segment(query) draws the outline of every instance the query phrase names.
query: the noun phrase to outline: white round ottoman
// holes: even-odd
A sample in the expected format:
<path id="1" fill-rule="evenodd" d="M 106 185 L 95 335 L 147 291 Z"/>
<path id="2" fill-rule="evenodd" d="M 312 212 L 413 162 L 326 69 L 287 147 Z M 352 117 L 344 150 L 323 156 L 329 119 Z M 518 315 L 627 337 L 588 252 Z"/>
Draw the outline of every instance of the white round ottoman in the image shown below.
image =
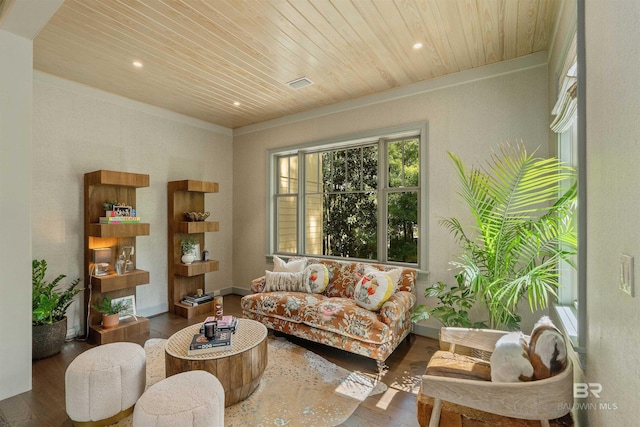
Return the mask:
<path id="1" fill-rule="evenodd" d="M 162 427 L 224 427 L 224 390 L 218 379 L 207 371 L 196 370 L 181 373 L 171 376 L 149 387 L 138 401 L 135 407 L 133 417 L 133 423 L 135 427 L 149 427 L 153 426 Z"/>
<path id="2" fill-rule="evenodd" d="M 111 424 L 131 413 L 134 405 L 145 389 L 146 377 L 146 357 L 144 349 L 139 344 L 124 342 L 106 344 L 93 348 L 76 357 L 67 368 L 65 375 L 66 412 L 75 425 L 82 423 L 90 423 L 94 426 L 103 426 Z"/>

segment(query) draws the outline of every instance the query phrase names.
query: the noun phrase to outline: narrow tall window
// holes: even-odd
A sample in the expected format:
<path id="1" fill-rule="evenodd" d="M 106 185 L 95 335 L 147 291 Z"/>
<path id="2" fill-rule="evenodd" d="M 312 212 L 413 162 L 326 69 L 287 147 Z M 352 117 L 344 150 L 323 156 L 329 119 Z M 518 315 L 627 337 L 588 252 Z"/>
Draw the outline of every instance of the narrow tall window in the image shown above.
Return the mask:
<path id="1" fill-rule="evenodd" d="M 276 218 L 277 251 L 281 253 L 297 253 L 297 221 L 298 215 L 297 211 L 298 189 L 298 159 L 296 155 L 285 156 L 279 157 L 277 161 L 277 184 L 276 203 L 278 214 Z"/>

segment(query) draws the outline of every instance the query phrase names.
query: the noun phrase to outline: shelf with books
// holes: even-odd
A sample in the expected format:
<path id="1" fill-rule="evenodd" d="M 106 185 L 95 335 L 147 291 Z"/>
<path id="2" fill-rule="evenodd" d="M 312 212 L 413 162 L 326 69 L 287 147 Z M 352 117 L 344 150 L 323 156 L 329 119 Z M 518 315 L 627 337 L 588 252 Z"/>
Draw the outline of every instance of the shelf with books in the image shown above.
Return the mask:
<path id="1" fill-rule="evenodd" d="M 84 292 L 84 307 L 101 303 L 106 295 L 111 299 L 136 295 L 136 286 L 149 283 L 149 272 L 135 267 L 135 255 L 136 237 L 150 235 L 150 224 L 138 222 L 100 224 L 101 219 L 106 216 L 105 204 L 118 201 L 127 205 L 129 214 L 133 217 L 137 216 L 136 203 L 137 189 L 149 186 L 149 175 L 105 170 L 100 170 L 84 174 L 84 225 L 85 283 L 92 283 L 92 292 Z M 137 321 L 125 321 L 117 328 L 104 329 L 101 325 L 101 313 L 91 308 L 85 319 L 85 327 L 89 334 L 89 341 L 99 344 L 124 340 L 149 330 L 149 321 L 139 316 Z M 126 261 L 134 270 L 120 275 L 103 273 L 114 270 L 120 254 L 124 255 L 126 250 Z M 102 275 L 94 274 L 99 266 L 104 269 Z M 106 259 L 98 261 L 97 254 L 104 255 Z"/>
<path id="2" fill-rule="evenodd" d="M 89 236 L 107 238 L 111 237 L 115 238 L 119 237 L 146 236 L 150 234 L 150 224 L 146 223 L 109 224 L 90 223 L 89 226 Z"/>
<path id="3" fill-rule="evenodd" d="M 209 301 L 195 306 L 191 306 L 178 302 L 174 303 L 173 308 L 175 314 L 184 317 L 188 319 L 209 313 L 213 312 L 215 307 L 213 301 Z"/>
<path id="4" fill-rule="evenodd" d="M 205 233 L 219 231 L 219 223 L 215 221 L 185 221 L 185 212 L 205 212 L 205 195 L 209 193 L 217 193 L 219 189 L 219 183 L 194 180 L 169 181 L 167 186 L 168 216 L 168 304 L 170 312 L 189 318 L 211 312 L 214 306 L 211 302 L 195 306 L 188 306 L 180 302 L 187 295 L 195 295 L 198 289 L 205 290 L 205 274 L 217 271 L 220 263 L 216 260 L 196 261 L 190 264 L 181 263 L 182 254 L 181 241 L 193 236 L 199 249 L 198 258 L 205 247 Z"/>

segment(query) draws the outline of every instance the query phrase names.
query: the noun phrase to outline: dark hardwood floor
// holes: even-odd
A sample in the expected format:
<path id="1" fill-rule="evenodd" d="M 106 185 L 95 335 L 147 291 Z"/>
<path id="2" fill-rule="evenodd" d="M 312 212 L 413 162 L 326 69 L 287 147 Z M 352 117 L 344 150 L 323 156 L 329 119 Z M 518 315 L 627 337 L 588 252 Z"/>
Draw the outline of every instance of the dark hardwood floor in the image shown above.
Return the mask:
<path id="1" fill-rule="evenodd" d="M 428 361 L 438 346 L 437 341 L 411 334 L 386 361 L 389 367 L 382 378 L 388 388 L 387 392 L 367 398 L 343 425 L 348 426 L 417 426 L 416 409 L 416 396 L 419 386 L 420 377 L 425 370 Z M 32 362 L 32 390 L 0 402 L 0 427 L 16 426 L 65 427 L 72 425 L 65 411 L 65 393 L 64 376 L 66 368 L 75 357 L 92 346 L 84 342 L 76 340 L 65 344 L 63 351 L 54 357 Z M 310 350 L 345 369 L 376 373 L 376 365 L 373 360 L 319 344 L 287 336 L 289 340 Z M 150 318 L 150 332 L 130 340 L 143 345 L 149 338 L 167 338 L 177 331 L 189 325 L 203 321 L 206 316 L 201 316 L 188 320 L 172 314 L 164 313 Z M 227 294 L 224 298 L 224 313 L 241 316 L 240 303 L 240 296 Z"/>

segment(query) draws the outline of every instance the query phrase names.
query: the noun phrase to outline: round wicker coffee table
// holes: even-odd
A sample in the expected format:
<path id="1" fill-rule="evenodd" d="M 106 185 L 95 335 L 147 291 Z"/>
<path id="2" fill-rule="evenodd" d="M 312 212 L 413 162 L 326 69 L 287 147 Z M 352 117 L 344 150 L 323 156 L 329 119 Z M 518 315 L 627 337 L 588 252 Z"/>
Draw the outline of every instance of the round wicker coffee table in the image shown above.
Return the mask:
<path id="1" fill-rule="evenodd" d="M 227 349 L 210 353 L 191 356 L 187 356 L 187 350 L 194 335 L 199 332 L 201 323 L 194 324 L 175 333 L 167 341 L 165 348 L 165 359 L 166 377 L 187 371 L 196 370 L 205 370 L 217 377 L 225 391 L 225 406 L 229 406 L 247 398 L 258 386 L 267 364 L 267 329 L 263 324 L 252 320 L 239 318 L 237 329 L 232 339 L 232 345 Z"/>

